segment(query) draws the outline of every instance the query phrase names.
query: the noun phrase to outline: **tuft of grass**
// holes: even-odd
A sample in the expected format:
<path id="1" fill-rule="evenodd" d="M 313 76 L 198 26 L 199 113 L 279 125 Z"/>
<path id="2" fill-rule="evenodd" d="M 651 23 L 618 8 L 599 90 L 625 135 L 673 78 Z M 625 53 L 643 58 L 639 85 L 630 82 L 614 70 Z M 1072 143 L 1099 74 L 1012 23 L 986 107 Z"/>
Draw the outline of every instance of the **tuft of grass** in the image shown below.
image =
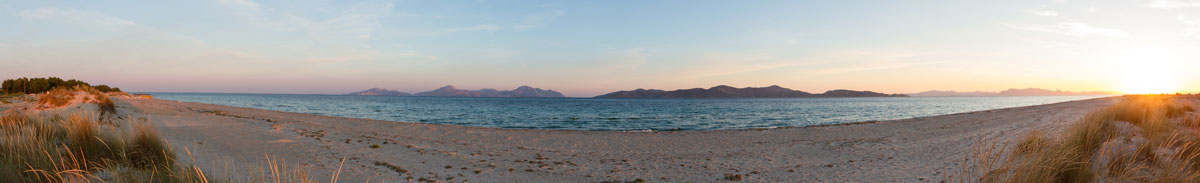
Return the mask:
<path id="1" fill-rule="evenodd" d="M 77 91 L 83 91 L 95 97 L 94 100 L 88 100 L 88 101 L 99 105 L 102 113 L 112 114 L 116 114 L 115 102 L 111 98 L 108 93 L 102 91 L 95 88 L 90 87 L 86 86 L 76 86 L 75 89 Z M 120 94 L 124 92 L 111 92 L 116 94 Z"/>
<path id="2" fill-rule="evenodd" d="M 175 154 L 166 144 L 164 140 L 159 137 L 157 133 L 147 121 L 139 124 L 134 124 L 135 130 L 129 142 L 129 158 L 132 166 L 144 168 L 152 168 L 158 166 L 169 167 L 173 166 Z"/>
<path id="3" fill-rule="evenodd" d="M 105 112 L 108 114 L 116 114 L 116 109 L 114 100 L 111 99 L 108 95 L 104 94 L 99 94 L 101 95 L 95 95 L 98 97 L 96 97 L 98 102 L 97 103 L 100 107 L 101 112 Z"/>
<path id="4" fill-rule="evenodd" d="M 98 123 L 95 116 L 85 112 L 79 113 L 71 113 L 63 125 L 66 130 L 67 144 L 73 149 L 77 150 L 81 155 L 86 155 L 90 158 L 96 158 L 107 161 L 118 160 L 125 157 L 124 141 L 120 138 L 113 135 L 118 135 L 111 130 L 104 130 L 109 133 L 101 133 L 102 126 Z"/>
<path id="5" fill-rule="evenodd" d="M 1021 139 L 1015 148 L 1015 153 L 1022 155 L 1025 154 L 1034 154 L 1043 152 L 1047 150 L 1053 141 L 1047 137 L 1044 133 L 1039 130 L 1033 130 L 1028 134 Z"/>

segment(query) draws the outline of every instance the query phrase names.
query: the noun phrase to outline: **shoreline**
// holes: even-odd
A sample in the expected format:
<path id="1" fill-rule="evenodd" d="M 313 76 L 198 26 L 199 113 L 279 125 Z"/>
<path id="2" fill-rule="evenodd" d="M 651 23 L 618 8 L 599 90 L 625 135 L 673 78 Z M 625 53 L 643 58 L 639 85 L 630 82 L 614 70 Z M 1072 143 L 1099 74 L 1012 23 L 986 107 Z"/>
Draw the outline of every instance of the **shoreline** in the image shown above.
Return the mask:
<path id="1" fill-rule="evenodd" d="M 338 165 L 338 159 L 348 158 L 342 174 L 343 182 L 376 180 L 404 181 L 408 176 L 452 182 L 588 182 L 645 180 L 655 182 L 722 182 L 727 175 L 742 175 L 743 180 L 752 182 L 797 181 L 935 182 L 953 173 L 962 159 L 961 153 L 977 138 L 1005 138 L 1032 129 L 1055 130 L 1087 112 L 1114 102 L 1115 96 L 1066 102 L 875 122 L 862 122 L 829 126 L 691 131 L 624 132 L 535 129 L 514 129 L 402 122 L 317 115 L 156 99 L 122 99 L 117 102 L 123 114 L 149 117 L 178 152 L 187 147 L 205 167 L 220 167 L 220 160 L 261 158 L 266 154 L 280 157 L 290 162 L 304 161 L 313 165 L 314 178 L 319 180 Z M 388 166 L 402 168 L 406 173 L 400 173 Z"/>
<path id="2" fill-rule="evenodd" d="M 1106 96 L 1095 98 L 1076 100 L 1042 104 L 1026 106 L 1022 106 L 1001 108 L 984 110 L 964 112 L 918 117 L 913 117 L 900 119 L 886 120 L 863 121 L 859 122 L 853 122 L 834 124 L 829 124 L 805 126 L 798 126 L 778 127 L 779 129 L 790 128 L 811 128 L 827 127 L 840 126 L 857 125 L 879 123 L 884 123 L 893 121 L 914 120 L 924 118 L 932 118 L 946 116 L 961 115 L 1000 110 L 1031 107 L 1047 105 L 1053 105 L 1057 104 L 1081 101 L 1090 100 L 1105 99 L 1122 97 L 1119 95 L 1115 96 Z M 978 96 L 981 97 L 1006 97 L 1004 96 Z M 958 96 L 933 96 L 936 97 L 960 97 Z M 772 129 L 778 129 L 777 128 L 769 128 Z"/>

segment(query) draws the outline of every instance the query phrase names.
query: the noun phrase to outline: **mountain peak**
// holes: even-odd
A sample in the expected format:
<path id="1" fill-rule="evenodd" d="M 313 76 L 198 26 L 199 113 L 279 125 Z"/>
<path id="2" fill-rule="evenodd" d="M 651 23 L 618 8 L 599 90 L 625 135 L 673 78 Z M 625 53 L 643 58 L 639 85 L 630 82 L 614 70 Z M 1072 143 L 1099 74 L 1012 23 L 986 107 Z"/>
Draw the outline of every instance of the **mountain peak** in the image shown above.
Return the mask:
<path id="1" fill-rule="evenodd" d="M 900 94 L 886 94 L 868 91 L 859 91 L 844 89 L 837 89 L 833 90 L 829 90 L 824 93 L 820 94 L 829 97 L 908 97 L 908 95 Z"/>
<path id="2" fill-rule="evenodd" d="M 719 91 L 717 90 L 721 91 L 735 90 L 739 89 L 731 86 L 725 85 L 719 85 L 710 88 L 707 90 Z"/>
<path id="3" fill-rule="evenodd" d="M 358 92 L 354 92 L 345 95 L 371 96 L 410 96 L 412 95 L 408 93 L 376 87 L 374 87 L 369 89 Z"/>

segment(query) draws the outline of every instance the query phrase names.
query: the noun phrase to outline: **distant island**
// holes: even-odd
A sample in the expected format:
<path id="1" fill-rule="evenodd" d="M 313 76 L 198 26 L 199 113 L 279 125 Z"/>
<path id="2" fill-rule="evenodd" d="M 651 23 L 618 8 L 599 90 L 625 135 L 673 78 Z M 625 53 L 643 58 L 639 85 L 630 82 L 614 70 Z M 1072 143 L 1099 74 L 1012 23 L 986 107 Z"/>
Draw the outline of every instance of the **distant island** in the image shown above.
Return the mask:
<path id="1" fill-rule="evenodd" d="M 414 96 L 428 96 L 451 97 L 483 97 L 506 98 L 562 98 L 566 96 L 553 90 L 545 90 L 528 86 L 521 86 L 513 90 L 498 90 L 494 89 L 468 90 L 464 90 L 458 89 L 450 85 L 448 85 L 432 91 L 422 92 L 414 94 Z"/>
<path id="2" fill-rule="evenodd" d="M 362 91 L 350 93 L 345 95 L 371 96 L 411 96 L 413 95 L 409 93 L 392 90 L 385 89 L 381 88 L 373 88 Z"/>
<path id="3" fill-rule="evenodd" d="M 566 98 L 563 94 L 553 90 L 545 90 L 528 86 L 521 86 L 513 90 L 498 90 L 489 88 L 478 90 L 466 90 L 458 89 L 451 85 L 449 85 L 430 91 L 413 94 L 380 88 L 373 88 L 362 91 L 347 94 L 347 95 L 370 96 L 423 96 L 446 97 L 474 97 L 497 98 Z"/>
<path id="4" fill-rule="evenodd" d="M 1080 92 L 1075 92 L 1056 90 L 1051 90 L 1036 88 L 1027 88 L 1025 89 L 1010 89 L 998 92 L 985 92 L 981 91 L 969 92 L 945 91 L 939 91 L 935 90 L 909 94 L 907 95 L 918 97 L 933 97 L 956 96 L 962 96 L 966 97 L 975 96 L 1058 96 L 1081 95 L 1117 95 L 1117 92 L 1102 91 Z"/>
<path id="5" fill-rule="evenodd" d="M 775 85 L 757 88 L 753 87 L 737 88 L 725 85 L 720 85 L 707 89 L 699 88 L 674 90 L 672 91 L 639 89 L 630 91 L 619 91 L 597 96 L 593 98 L 823 98 L 846 97 L 908 97 L 907 95 L 899 94 L 886 94 L 868 91 L 840 90 L 831 90 L 824 93 L 816 94 L 801 91 L 793 90 Z"/>

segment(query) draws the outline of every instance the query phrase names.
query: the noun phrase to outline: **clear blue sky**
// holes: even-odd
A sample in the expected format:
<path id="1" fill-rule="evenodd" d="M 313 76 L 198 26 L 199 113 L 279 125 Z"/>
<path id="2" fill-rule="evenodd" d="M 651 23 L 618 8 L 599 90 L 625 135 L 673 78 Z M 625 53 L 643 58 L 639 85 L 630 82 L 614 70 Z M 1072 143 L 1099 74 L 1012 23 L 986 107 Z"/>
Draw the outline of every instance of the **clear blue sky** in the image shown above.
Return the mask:
<path id="1" fill-rule="evenodd" d="M 430 90 L 448 84 L 467 89 L 492 88 L 509 89 L 524 85 L 561 91 L 570 96 L 592 96 L 612 91 L 640 88 L 672 89 L 729 85 L 740 87 L 776 85 L 813 92 L 842 88 L 897 93 L 931 90 L 995 90 L 1030 87 L 1072 90 L 1162 91 L 1193 90 L 1199 76 L 1181 68 L 1198 66 L 1195 53 L 1200 52 L 1200 2 L 1154 0 L 1148 1 L 574 1 L 276 1 L 254 0 L 145 1 L 49 1 L 0 1 L 0 78 L 57 76 L 113 85 L 134 91 L 290 93 L 344 93 L 377 86 L 411 92 Z"/>

